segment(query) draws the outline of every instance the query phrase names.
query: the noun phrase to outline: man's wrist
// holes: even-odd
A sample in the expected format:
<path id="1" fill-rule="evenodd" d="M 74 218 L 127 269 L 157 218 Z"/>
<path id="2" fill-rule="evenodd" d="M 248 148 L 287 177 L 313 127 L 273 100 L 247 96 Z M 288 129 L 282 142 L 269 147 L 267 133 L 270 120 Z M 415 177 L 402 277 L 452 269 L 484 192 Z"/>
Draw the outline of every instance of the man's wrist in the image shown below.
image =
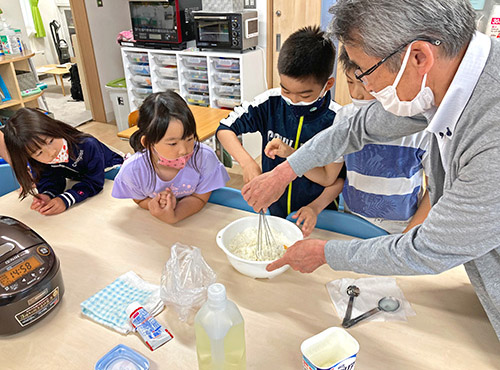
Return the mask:
<path id="1" fill-rule="evenodd" d="M 279 165 L 273 170 L 276 171 L 276 175 L 285 183 L 287 184 L 293 181 L 297 176 L 288 162 L 287 160 Z"/>

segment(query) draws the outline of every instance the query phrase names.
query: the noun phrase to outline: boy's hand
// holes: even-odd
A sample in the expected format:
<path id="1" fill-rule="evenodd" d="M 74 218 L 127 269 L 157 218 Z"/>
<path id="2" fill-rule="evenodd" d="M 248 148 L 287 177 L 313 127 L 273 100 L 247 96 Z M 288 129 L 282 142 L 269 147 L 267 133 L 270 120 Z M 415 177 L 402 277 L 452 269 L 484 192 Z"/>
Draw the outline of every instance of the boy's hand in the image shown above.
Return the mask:
<path id="1" fill-rule="evenodd" d="M 299 227 L 303 222 L 302 228 L 302 232 L 305 239 L 309 236 L 313 230 L 316 224 L 317 220 L 317 215 L 310 206 L 305 206 L 301 208 L 291 218 L 297 219 L 296 223 Z"/>
<path id="2" fill-rule="evenodd" d="M 64 202 L 61 198 L 57 197 L 56 197 L 52 199 L 47 203 L 47 204 L 40 208 L 39 212 L 43 215 L 54 215 L 59 214 L 65 211 L 66 210 L 66 206 Z"/>
<path id="3" fill-rule="evenodd" d="M 269 158 L 273 159 L 277 156 L 283 158 L 285 158 L 292 154 L 295 150 L 290 146 L 289 145 L 284 143 L 281 139 L 277 138 L 275 138 L 269 142 L 266 146 L 264 150 L 264 152 Z"/>
<path id="4" fill-rule="evenodd" d="M 258 164 L 254 161 L 252 161 L 252 162 L 242 166 L 243 170 L 243 179 L 245 184 L 249 182 L 254 178 L 262 174 L 262 171 Z"/>
<path id="5" fill-rule="evenodd" d="M 48 203 L 51 199 L 47 194 L 37 194 L 39 195 L 33 197 L 32 203 L 30 207 L 31 209 L 36 211 L 40 211 L 40 209 Z"/>

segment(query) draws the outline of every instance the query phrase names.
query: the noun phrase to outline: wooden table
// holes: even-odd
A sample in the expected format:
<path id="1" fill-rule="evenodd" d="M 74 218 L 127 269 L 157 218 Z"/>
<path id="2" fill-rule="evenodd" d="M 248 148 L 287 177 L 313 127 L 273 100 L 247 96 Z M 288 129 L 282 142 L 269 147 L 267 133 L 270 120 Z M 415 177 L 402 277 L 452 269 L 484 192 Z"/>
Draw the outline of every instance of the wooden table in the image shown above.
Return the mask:
<path id="1" fill-rule="evenodd" d="M 72 370 L 93 369 L 98 359 L 121 342 L 149 358 L 152 370 L 175 369 L 197 369 L 194 325 L 180 322 L 174 310 L 166 309 L 156 317 L 173 333 L 175 339 L 151 353 L 137 334 L 122 335 L 90 320 L 81 314 L 80 303 L 131 269 L 148 282 L 159 284 L 163 266 L 170 256 L 170 246 L 176 242 L 200 247 L 207 262 L 217 274 L 217 281 L 226 285 L 228 297 L 238 305 L 245 320 L 247 369 L 301 369 L 300 343 L 330 326 L 339 326 L 341 322 L 324 285 L 331 280 L 348 277 L 357 278 L 365 275 L 333 271 L 326 265 L 311 274 L 303 274 L 290 270 L 272 280 L 248 278 L 234 270 L 215 242 L 216 233 L 229 222 L 249 214 L 210 203 L 200 212 L 172 227 L 155 219 L 130 200 L 113 199 L 110 195 L 112 183 L 107 182 L 102 193 L 57 216 L 43 216 L 29 209 L 30 199 L 19 203 L 16 192 L 0 197 L 0 213 L 16 218 L 35 229 L 54 249 L 60 259 L 66 291 L 61 303 L 47 317 L 23 332 L 0 338 L 1 370 L 40 369 L 59 369 Z M 464 270 L 460 267 L 436 276 L 397 277 L 397 282 L 417 314 L 405 322 L 366 322 L 348 330 L 361 344 L 355 370 L 497 369 L 500 362 L 500 344 L 469 282 Z M 315 229 L 312 237 L 347 239 L 340 235 Z"/>
<path id="2" fill-rule="evenodd" d="M 69 68 L 66 64 L 65 67 L 59 67 L 58 68 L 56 64 L 48 64 L 50 65 L 45 65 L 37 69 L 39 70 L 39 75 L 40 74 L 44 73 L 53 75 L 56 85 L 58 84 L 56 75 L 57 76 L 59 76 L 63 96 L 65 96 L 64 84 L 63 79 L 63 75 L 68 74 L 69 72 Z"/>
<path id="3" fill-rule="evenodd" d="M 219 125 L 219 121 L 227 117 L 231 111 L 223 109 L 199 106 L 193 105 L 189 105 L 196 121 L 197 133 L 200 141 L 206 140 L 214 135 Z M 119 138 L 129 139 L 132 134 L 138 129 L 136 125 L 122 131 L 117 134 Z"/>

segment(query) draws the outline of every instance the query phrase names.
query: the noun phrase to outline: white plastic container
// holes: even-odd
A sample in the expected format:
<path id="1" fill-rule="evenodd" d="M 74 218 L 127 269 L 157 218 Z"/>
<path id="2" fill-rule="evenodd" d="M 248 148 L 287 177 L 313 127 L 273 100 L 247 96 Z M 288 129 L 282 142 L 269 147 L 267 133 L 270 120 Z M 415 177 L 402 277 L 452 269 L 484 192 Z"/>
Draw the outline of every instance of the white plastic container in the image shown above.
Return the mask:
<path id="1" fill-rule="evenodd" d="M 219 95 L 224 96 L 235 96 L 239 97 L 241 94 L 241 89 L 239 84 L 234 84 L 236 85 L 215 85 L 214 88 L 215 92 Z"/>
<path id="2" fill-rule="evenodd" d="M 238 73 L 218 72 L 214 72 L 214 80 L 218 83 L 228 83 L 239 84 L 240 82 L 240 74 Z"/>
<path id="3" fill-rule="evenodd" d="M 178 76 L 177 67 L 171 67 L 173 66 L 169 67 L 158 67 L 156 70 L 158 76 L 162 78 L 177 78 Z"/>
<path id="4" fill-rule="evenodd" d="M 335 370 L 354 369 L 357 354 L 359 350 L 359 343 L 344 329 L 337 327 L 331 327 L 316 335 L 305 340 L 301 345 L 301 350 L 303 357 L 303 370 Z"/>
<path id="5" fill-rule="evenodd" d="M 239 60 L 237 59 L 230 59 L 216 58 L 218 59 L 214 59 L 214 67 L 219 70 L 224 70 L 239 71 Z"/>
<path id="6" fill-rule="evenodd" d="M 152 88 L 143 88 L 135 87 L 131 89 L 134 96 L 144 99 L 145 98 L 152 93 Z"/>
<path id="7" fill-rule="evenodd" d="M 154 56 L 155 59 L 157 64 L 164 66 L 176 66 L 177 64 L 176 56 L 174 55 L 158 55 L 158 54 Z"/>
<path id="8" fill-rule="evenodd" d="M 246 356 L 244 326 L 244 320 L 237 306 L 226 298 L 226 290 L 224 286 L 218 282 L 209 286 L 207 290 L 208 301 L 200 308 L 195 317 L 196 349 L 197 348 L 198 365 L 200 370 L 231 369 L 246 369 Z"/>
<path id="9" fill-rule="evenodd" d="M 187 94 L 186 98 L 188 102 L 189 103 L 197 105 L 206 106 L 210 105 L 209 104 L 209 96 L 197 94 Z"/>
<path id="10" fill-rule="evenodd" d="M 130 52 L 132 53 L 127 53 L 127 56 L 130 61 L 134 63 L 149 63 L 148 55 L 145 53 L 136 53 Z"/>
<path id="11" fill-rule="evenodd" d="M 493 38 L 497 38 L 500 39 L 500 5 L 494 5 L 491 12 L 486 28 L 486 35 L 487 35 Z"/>
<path id="12" fill-rule="evenodd" d="M 187 57 L 183 56 L 182 59 L 184 65 L 189 68 L 204 69 L 208 68 L 207 67 L 207 62 L 205 57 Z"/>
<path id="13" fill-rule="evenodd" d="M 149 65 L 143 64 L 144 65 L 138 64 L 130 64 L 129 68 L 133 73 L 141 75 L 150 75 L 150 69 Z"/>
<path id="14" fill-rule="evenodd" d="M 151 87 L 152 85 L 151 79 L 150 76 L 137 75 L 133 75 L 135 76 L 132 76 L 132 81 L 138 85 L 141 86 L 147 87 Z"/>
<path id="15" fill-rule="evenodd" d="M 129 100 L 126 87 L 125 88 L 124 78 L 122 82 L 123 87 L 116 87 L 121 84 L 115 84 L 115 86 L 111 86 L 107 85 L 105 87 L 108 92 L 112 105 L 116 123 L 119 132 L 129 128 L 128 123 L 128 115 L 130 111 L 129 104 Z M 113 85 L 117 80 L 109 82 Z"/>
<path id="16" fill-rule="evenodd" d="M 209 89 L 208 88 L 208 83 L 194 82 L 187 82 L 185 85 L 187 91 L 191 93 L 208 93 Z"/>
<path id="17" fill-rule="evenodd" d="M 240 105 L 241 103 L 240 99 L 226 98 L 221 98 L 223 97 L 216 99 L 216 104 L 220 107 L 233 109 L 235 107 Z"/>
<path id="18" fill-rule="evenodd" d="M 208 81 L 208 75 L 207 71 L 201 70 L 190 70 L 183 72 L 183 76 L 187 79 L 189 80 L 202 81 Z"/>
<path id="19" fill-rule="evenodd" d="M 167 90 L 171 89 L 172 90 L 178 90 L 179 88 L 179 83 L 177 80 L 171 79 L 161 79 L 157 81 L 160 88 Z"/>

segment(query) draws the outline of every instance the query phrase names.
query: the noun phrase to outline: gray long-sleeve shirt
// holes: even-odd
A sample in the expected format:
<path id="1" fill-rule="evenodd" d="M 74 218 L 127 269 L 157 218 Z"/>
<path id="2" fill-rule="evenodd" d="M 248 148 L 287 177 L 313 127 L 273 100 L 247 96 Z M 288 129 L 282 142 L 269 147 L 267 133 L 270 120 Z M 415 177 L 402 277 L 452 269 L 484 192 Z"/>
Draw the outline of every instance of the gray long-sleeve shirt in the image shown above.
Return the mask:
<path id="1" fill-rule="evenodd" d="M 364 240 L 341 241 L 329 240 L 325 247 L 325 255 L 328 263 L 333 269 L 380 275 L 407 275 L 436 274 L 463 264 L 471 282 L 499 338 L 500 334 L 500 193 L 499 189 L 500 177 L 500 42 L 493 41 L 488 60 L 470 99 L 457 123 L 448 151 L 448 168 L 444 172 L 436 138 L 432 138 L 429 150 L 431 166 L 428 189 L 433 207 L 424 223 L 405 234 L 399 234 Z M 341 155 L 359 150 L 367 143 L 388 141 L 426 129 L 428 122 L 423 118 L 397 117 L 383 110 L 379 103 L 374 103 L 350 116 L 337 115 L 333 126 L 317 135 L 287 159 L 296 174 L 301 176 L 310 169 L 330 163 Z"/>

